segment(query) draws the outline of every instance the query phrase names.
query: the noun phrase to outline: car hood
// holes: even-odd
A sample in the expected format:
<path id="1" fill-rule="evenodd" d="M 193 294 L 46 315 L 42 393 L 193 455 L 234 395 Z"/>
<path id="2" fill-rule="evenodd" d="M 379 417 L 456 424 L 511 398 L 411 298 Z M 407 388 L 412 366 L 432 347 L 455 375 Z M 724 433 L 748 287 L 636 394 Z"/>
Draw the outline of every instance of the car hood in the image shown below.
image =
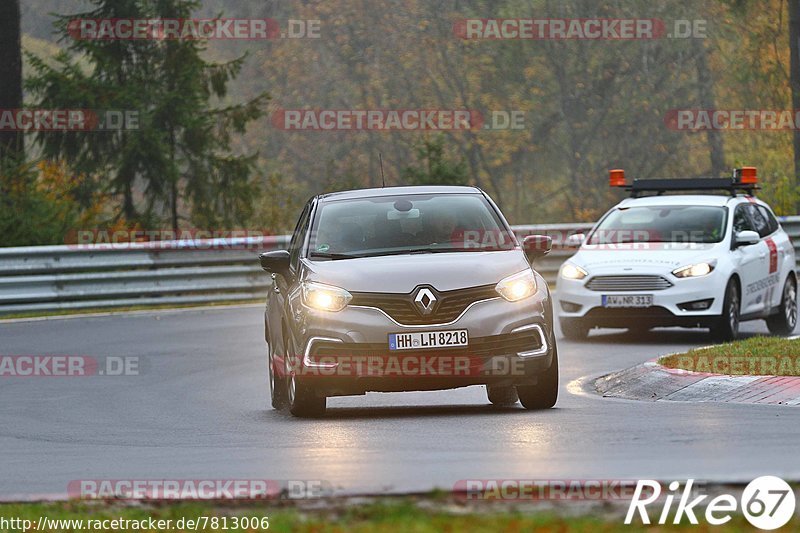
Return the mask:
<path id="1" fill-rule="evenodd" d="M 306 270 L 306 279 L 340 287 L 353 292 L 376 292 L 409 293 L 418 285 L 430 285 L 440 291 L 445 291 L 497 283 L 503 278 L 530 267 L 522 251 L 516 250 L 484 252 L 457 252 L 397 255 L 328 261 L 315 261 L 303 260 Z"/>
<path id="2" fill-rule="evenodd" d="M 718 248 L 721 244 L 696 244 L 649 243 L 637 245 L 622 245 L 618 248 L 611 249 L 606 245 L 602 247 L 583 246 L 569 261 L 585 269 L 591 274 L 611 272 L 620 273 L 620 269 L 635 271 L 671 271 L 679 267 L 693 263 L 711 260 L 719 254 Z"/>

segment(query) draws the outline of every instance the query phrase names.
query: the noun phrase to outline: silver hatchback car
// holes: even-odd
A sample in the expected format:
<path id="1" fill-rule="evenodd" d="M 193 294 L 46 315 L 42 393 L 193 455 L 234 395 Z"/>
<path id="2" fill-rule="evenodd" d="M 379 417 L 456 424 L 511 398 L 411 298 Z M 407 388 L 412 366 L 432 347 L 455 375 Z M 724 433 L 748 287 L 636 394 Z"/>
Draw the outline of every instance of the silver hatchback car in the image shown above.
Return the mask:
<path id="1" fill-rule="evenodd" d="M 519 401 L 528 409 L 551 408 L 558 395 L 558 356 L 553 330 L 552 300 L 546 282 L 531 266 L 533 259 L 550 252 L 550 237 L 532 235 L 519 242 L 494 202 L 480 188 L 448 186 L 421 186 L 356 190 L 315 196 L 305 205 L 287 250 L 265 252 L 260 257 L 262 268 L 272 275 L 272 286 L 266 303 L 265 324 L 272 407 L 289 409 L 296 416 L 318 416 L 326 411 L 326 397 L 381 392 L 446 389 L 474 385 L 486 385 L 490 403 L 507 406 Z"/>

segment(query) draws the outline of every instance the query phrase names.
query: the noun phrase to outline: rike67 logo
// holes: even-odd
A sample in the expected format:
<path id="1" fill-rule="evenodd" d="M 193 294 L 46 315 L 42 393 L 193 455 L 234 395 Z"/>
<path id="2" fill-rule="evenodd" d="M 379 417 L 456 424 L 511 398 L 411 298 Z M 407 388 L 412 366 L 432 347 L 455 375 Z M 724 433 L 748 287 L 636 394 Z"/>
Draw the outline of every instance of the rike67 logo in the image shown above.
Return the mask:
<path id="1" fill-rule="evenodd" d="M 735 513 L 740 510 L 751 525 L 762 530 L 773 530 L 784 526 L 794 515 L 796 502 L 794 491 L 784 480 L 773 476 L 762 476 L 749 483 L 742 492 L 740 500 L 730 494 L 721 494 L 706 502 L 708 494 L 699 494 L 694 487 L 694 480 L 688 480 L 682 488 L 678 481 L 674 481 L 668 485 L 668 492 L 662 495 L 662 487 L 659 482 L 651 480 L 640 480 L 637 484 L 624 524 L 632 524 L 637 513 L 642 524 L 651 524 L 651 518 L 647 510 L 660 510 L 656 524 L 663 525 L 668 523 L 677 524 L 688 522 L 695 525 L 699 524 L 698 516 L 702 516 L 709 525 L 723 525 L 730 521 Z"/>

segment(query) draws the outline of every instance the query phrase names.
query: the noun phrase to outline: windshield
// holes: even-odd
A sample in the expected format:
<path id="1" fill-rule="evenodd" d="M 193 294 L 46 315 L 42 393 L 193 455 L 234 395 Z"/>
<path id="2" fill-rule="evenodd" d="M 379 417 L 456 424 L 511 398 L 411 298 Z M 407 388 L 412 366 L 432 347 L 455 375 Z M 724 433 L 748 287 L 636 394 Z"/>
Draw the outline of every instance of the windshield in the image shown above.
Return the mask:
<path id="1" fill-rule="evenodd" d="M 309 257 L 313 259 L 333 259 L 409 253 L 429 253 L 463 251 L 491 251 L 513 248 L 516 243 L 485 198 L 477 194 L 441 194 L 437 195 L 412 195 L 325 201 L 321 203 L 316 215 L 309 247 Z"/>
<path id="2" fill-rule="evenodd" d="M 709 206 L 646 206 L 641 207 L 618 208 L 603 219 L 589 239 L 588 244 L 593 245 L 608 244 L 656 242 L 689 243 L 716 243 L 721 241 L 725 234 L 725 229 L 727 209 L 723 207 Z"/>

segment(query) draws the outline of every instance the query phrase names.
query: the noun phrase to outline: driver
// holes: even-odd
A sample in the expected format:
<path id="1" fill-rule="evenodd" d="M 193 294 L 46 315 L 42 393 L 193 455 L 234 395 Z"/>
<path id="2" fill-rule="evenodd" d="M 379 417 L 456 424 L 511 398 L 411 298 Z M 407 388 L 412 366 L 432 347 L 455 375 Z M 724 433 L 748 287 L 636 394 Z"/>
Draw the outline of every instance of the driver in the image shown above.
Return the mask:
<path id="1" fill-rule="evenodd" d="M 436 243 L 447 243 L 457 241 L 459 232 L 457 231 L 458 223 L 458 219 L 456 215 L 449 211 L 438 210 L 428 214 L 428 229 L 431 238 L 431 242 Z"/>

